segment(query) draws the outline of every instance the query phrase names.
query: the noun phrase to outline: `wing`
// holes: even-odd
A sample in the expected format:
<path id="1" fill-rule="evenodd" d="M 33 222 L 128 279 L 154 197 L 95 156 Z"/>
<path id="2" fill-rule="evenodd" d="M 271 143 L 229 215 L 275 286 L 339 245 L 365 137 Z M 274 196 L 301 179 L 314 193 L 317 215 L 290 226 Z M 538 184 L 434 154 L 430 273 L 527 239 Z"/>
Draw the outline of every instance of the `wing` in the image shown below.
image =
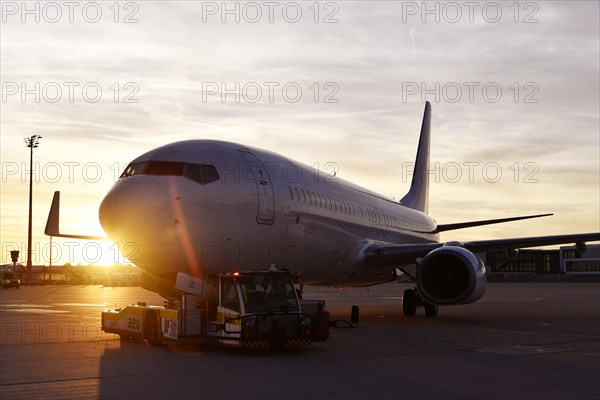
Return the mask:
<path id="1" fill-rule="evenodd" d="M 479 226 L 509 222 L 527 219 L 543 217 L 547 216 L 551 216 L 554 214 L 549 213 L 543 214 L 523 216 L 505 218 L 465 222 L 449 224 L 439 224 L 436 228 L 432 233 L 437 233 L 447 231 Z"/>
<path id="2" fill-rule="evenodd" d="M 366 249 L 364 253 L 364 262 L 370 265 L 383 267 L 384 266 L 399 266 L 408 263 L 414 263 L 418 258 L 423 257 L 433 250 L 446 245 L 451 245 L 465 248 L 474 253 L 482 252 L 495 251 L 560 244 L 573 243 L 583 243 L 591 241 L 600 241 L 600 232 L 590 233 L 562 235 L 529 237 L 472 241 L 462 243 L 458 242 L 434 243 L 390 245 L 374 245 Z"/>

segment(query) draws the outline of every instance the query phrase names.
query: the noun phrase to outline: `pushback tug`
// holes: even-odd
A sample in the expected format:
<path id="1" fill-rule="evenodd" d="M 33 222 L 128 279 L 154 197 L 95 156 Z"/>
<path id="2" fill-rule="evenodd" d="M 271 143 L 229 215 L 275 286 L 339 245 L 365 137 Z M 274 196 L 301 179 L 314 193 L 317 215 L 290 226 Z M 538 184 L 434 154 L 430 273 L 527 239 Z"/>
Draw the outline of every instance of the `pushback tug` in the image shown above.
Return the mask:
<path id="1" fill-rule="evenodd" d="M 174 300 L 167 300 L 164 307 L 149 306 L 142 302 L 119 309 L 102 311 L 102 331 L 119 334 L 123 338 L 142 340 L 153 346 L 164 344 L 209 344 L 245 347 L 292 347 L 326 340 L 329 336 L 329 314 L 323 300 L 301 300 L 301 295 L 294 286 L 293 277 L 290 272 L 269 270 L 227 273 L 214 275 L 204 280 L 182 273 L 177 275 L 176 290 L 181 296 Z"/>

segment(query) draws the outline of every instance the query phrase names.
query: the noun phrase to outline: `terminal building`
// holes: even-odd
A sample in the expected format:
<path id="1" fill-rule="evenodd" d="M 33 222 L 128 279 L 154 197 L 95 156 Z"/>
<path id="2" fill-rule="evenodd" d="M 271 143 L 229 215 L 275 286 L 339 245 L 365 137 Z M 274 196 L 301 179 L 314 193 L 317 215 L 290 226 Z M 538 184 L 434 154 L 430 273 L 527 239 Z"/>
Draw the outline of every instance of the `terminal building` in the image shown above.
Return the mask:
<path id="1" fill-rule="evenodd" d="M 536 274 L 575 275 L 600 275 L 600 244 L 587 245 L 585 251 L 581 251 L 575 246 L 564 246 L 559 249 L 550 250 L 532 249 L 521 249 L 511 252 L 504 252 L 486 253 L 483 259 L 488 269 L 488 273 L 497 274 L 523 273 Z"/>
<path id="2" fill-rule="evenodd" d="M 32 265 L 31 272 L 31 284 L 91 284 L 108 286 L 112 287 L 117 286 L 139 286 L 141 281 L 141 271 L 132 265 L 122 265 L 114 266 L 109 268 L 101 266 L 82 266 L 78 265 L 74 266 L 68 265 L 56 266 Z M 0 271 L 15 271 L 23 283 L 26 276 L 26 266 L 20 263 L 16 263 L 16 265 L 10 264 L 0 265 Z"/>

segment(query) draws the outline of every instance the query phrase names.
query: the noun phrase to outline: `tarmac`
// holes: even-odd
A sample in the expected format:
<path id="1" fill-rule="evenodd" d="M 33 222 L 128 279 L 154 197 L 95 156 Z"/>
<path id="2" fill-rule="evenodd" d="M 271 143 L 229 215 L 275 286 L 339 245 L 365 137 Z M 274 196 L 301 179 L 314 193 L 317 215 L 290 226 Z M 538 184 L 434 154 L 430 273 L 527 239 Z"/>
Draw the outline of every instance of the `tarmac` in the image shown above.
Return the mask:
<path id="1" fill-rule="evenodd" d="M 0 291 L 0 399 L 122 398 L 133 399 L 385 399 L 414 398 L 439 399 L 525 398 L 530 399 L 600 399 L 600 283 L 544 283 L 492 283 L 482 300 L 470 305 L 443 307 L 437 317 L 425 317 L 422 309 L 413 317 L 403 317 L 400 297 L 408 285 L 391 283 L 370 288 L 343 289 L 305 287 L 305 298 L 325 299 L 334 319 L 349 319 L 351 304 L 360 305 L 360 321 L 357 328 L 332 329 L 329 341 L 291 350 L 277 351 L 213 347 L 179 346 L 152 348 L 143 343 L 119 340 L 118 336 L 101 332 L 100 311 L 141 301 L 162 306 L 163 298 L 138 287 L 66 286 L 28 286 Z"/>

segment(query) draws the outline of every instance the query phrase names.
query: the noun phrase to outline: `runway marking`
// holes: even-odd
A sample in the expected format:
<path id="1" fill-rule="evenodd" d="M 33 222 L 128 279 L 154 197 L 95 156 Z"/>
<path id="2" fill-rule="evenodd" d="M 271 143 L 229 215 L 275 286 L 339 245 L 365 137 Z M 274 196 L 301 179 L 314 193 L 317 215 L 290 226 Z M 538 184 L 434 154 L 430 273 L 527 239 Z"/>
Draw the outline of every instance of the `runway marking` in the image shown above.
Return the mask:
<path id="1" fill-rule="evenodd" d="M 43 308 L 50 308 L 51 306 L 52 305 L 33 304 L 23 303 L 21 304 L 6 304 L 0 305 L 0 307 L 5 308 L 11 309 L 14 308 L 24 307 Z"/>
<path id="2" fill-rule="evenodd" d="M 560 349 L 531 346 L 518 346 L 485 347 L 470 349 L 466 349 L 463 351 L 467 351 L 481 353 L 506 354 L 508 355 L 541 354 L 569 353 L 577 355 L 600 356 L 600 353 L 594 352 L 594 349 Z"/>
<path id="3" fill-rule="evenodd" d="M 14 309 L 10 309 L 10 311 L 19 313 L 36 314 L 58 314 L 69 313 L 69 311 L 65 310 L 44 309 L 32 308 L 12 308 Z"/>
<path id="4" fill-rule="evenodd" d="M 60 287 L 55 290 L 48 293 L 46 293 L 33 299 L 29 300 L 19 304 L 13 305 L 14 307 L 18 307 L 23 306 L 27 304 L 30 308 L 31 306 L 31 302 L 38 300 L 45 297 L 53 294 L 59 291 L 63 290 L 68 287 L 67 286 L 61 287 Z M 14 308 L 0 308 L 0 313 L 3 312 L 10 310 L 14 310 Z M 45 306 L 40 306 L 43 307 Z"/>
<path id="5" fill-rule="evenodd" d="M 0 304 L 0 312 L 10 311 L 11 312 L 31 314 L 66 314 L 72 311 L 57 309 L 63 307 L 108 307 L 107 303 L 98 304 L 88 303 L 63 303 L 41 304 L 33 304 L 25 302 L 26 303 L 6 304 Z"/>

